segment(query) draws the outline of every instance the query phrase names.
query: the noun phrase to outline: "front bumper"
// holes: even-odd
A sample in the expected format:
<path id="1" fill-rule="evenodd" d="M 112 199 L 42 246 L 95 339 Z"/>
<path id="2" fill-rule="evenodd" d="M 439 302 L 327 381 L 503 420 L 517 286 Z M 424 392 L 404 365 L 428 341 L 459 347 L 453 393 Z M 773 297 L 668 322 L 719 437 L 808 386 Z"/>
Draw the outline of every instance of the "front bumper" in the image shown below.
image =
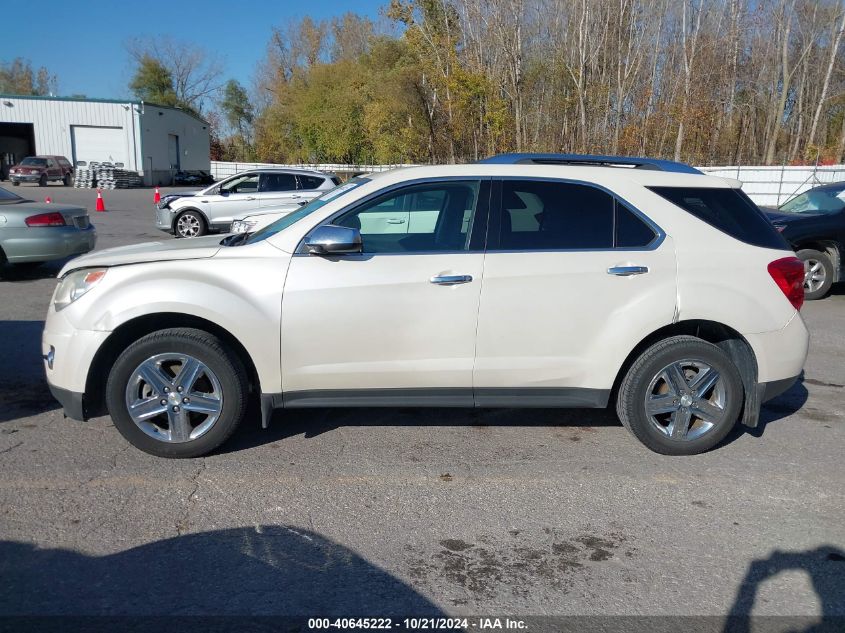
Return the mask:
<path id="1" fill-rule="evenodd" d="M 171 233 L 173 232 L 173 222 L 175 214 L 171 209 L 158 207 L 156 209 L 156 227 L 157 229 Z"/>
<path id="2" fill-rule="evenodd" d="M 107 331 L 96 331 L 76 329 L 67 318 L 64 310 L 57 313 L 51 305 L 49 309 L 42 338 L 42 355 L 47 383 L 53 395 L 62 405 L 68 417 L 82 421 L 87 418 L 85 398 L 88 376 L 96 354 L 111 333 Z"/>
<path id="3" fill-rule="evenodd" d="M 0 244 L 10 263 L 42 262 L 49 261 L 86 253 L 94 249 L 97 237 L 96 228 L 90 224 L 86 229 L 79 229 L 73 226 L 59 227 L 36 227 L 4 229 Z"/>
<path id="4" fill-rule="evenodd" d="M 37 182 L 41 179 L 41 174 L 9 174 L 10 181 L 15 182 Z"/>

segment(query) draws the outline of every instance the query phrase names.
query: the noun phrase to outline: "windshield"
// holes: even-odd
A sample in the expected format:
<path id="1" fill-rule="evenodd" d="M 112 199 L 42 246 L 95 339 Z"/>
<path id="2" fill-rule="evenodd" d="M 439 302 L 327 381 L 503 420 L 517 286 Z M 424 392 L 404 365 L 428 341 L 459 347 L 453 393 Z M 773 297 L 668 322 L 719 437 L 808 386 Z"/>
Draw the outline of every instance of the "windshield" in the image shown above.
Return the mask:
<path id="1" fill-rule="evenodd" d="M 337 198 L 370 181 L 367 177 L 356 177 L 344 184 L 328 191 L 311 202 L 252 234 L 242 243 L 249 244 L 263 240 L 285 229 Z"/>
<path id="2" fill-rule="evenodd" d="M 21 197 L 2 188 L 0 188 L 0 204 L 11 204 L 19 202 L 23 200 Z"/>
<path id="3" fill-rule="evenodd" d="M 845 189 L 837 189 L 821 188 L 807 191 L 788 201 L 779 207 L 779 211 L 787 213 L 792 213 L 799 214 L 803 213 L 812 214 L 832 214 L 842 211 L 845 206 Z"/>
<path id="4" fill-rule="evenodd" d="M 22 166 L 36 166 L 43 167 L 47 165 L 46 159 L 40 158 L 29 157 L 24 159 L 21 163 Z"/>

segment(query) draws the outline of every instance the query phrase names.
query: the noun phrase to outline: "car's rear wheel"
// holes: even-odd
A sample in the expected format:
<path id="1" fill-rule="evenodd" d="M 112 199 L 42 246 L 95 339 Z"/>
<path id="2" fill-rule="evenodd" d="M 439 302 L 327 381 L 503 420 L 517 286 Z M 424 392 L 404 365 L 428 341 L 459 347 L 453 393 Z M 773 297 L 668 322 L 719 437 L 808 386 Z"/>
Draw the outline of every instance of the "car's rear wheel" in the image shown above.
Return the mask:
<path id="1" fill-rule="evenodd" d="M 12 181 L 13 186 L 17 186 L 16 187 L 20 185 L 20 182 L 18 181 Z"/>
<path id="2" fill-rule="evenodd" d="M 47 185 L 48 182 L 46 174 L 42 174 L 39 179 L 38 184 L 39 187 L 43 187 Z"/>
<path id="3" fill-rule="evenodd" d="M 658 342 L 650 347 L 632 364 L 620 385 L 616 403 L 617 413 L 624 426 L 648 448 L 658 453 L 670 455 L 690 455 L 707 451 L 721 442 L 738 421 L 744 394 L 740 373 L 728 356 L 717 346 L 692 336 L 675 336 Z"/>
<path id="4" fill-rule="evenodd" d="M 174 231 L 177 237 L 186 238 L 198 237 L 206 234 L 208 229 L 205 220 L 201 214 L 195 211 L 188 211 L 184 212 L 177 217 L 174 224 Z"/>
<path id="5" fill-rule="evenodd" d="M 185 328 L 158 331 L 143 337 L 131 345 L 118 357 L 109 374 L 106 387 L 106 401 L 108 410 L 118 431 L 134 446 L 145 452 L 161 457 L 176 458 L 197 457 L 208 453 L 226 441 L 236 429 L 245 413 L 248 389 L 243 365 L 219 338 L 201 330 Z"/>
<path id="6" fill-rule="evenodd" d="M 795 255 L 804 262 L 805 271 L 804 288 L 805 300 L 814 300 L 823 298 L 829 292 L 833 282 L 834 271 L 831 259 L 826 253 L 813 249 L 800 249 Z"/>

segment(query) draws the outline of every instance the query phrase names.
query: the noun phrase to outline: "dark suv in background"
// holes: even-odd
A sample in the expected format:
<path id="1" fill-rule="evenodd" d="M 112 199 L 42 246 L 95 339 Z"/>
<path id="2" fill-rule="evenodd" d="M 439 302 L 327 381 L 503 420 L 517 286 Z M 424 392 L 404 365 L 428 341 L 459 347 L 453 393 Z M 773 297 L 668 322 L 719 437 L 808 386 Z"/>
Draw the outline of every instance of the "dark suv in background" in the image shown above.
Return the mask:
<path id="1" fill-rule="evenodd" d="M 31 182 L 36 183 L 40 186 L 45 186 L 51 181 L 61 181 L 66 187 L 73 184 L 73 168 L 70 162 L 63 156 L 48 155 L 46 156 L 37 156 L 24 158 L 20 163 L 10 168 L 9 177 L 14 186 L 18 186 L 21 182 Z"/>
<path id="2" fill-rule="evenodd" d="M 776 209 L 764 209 L 769 218 L 793 248 L 805 266 L 805 299 L 812 300 L 823 298 L 830 290 L 833 283 L 845 280 L 843 254 L 845 250 L 845 181 L 817 186 L 808 190 L 789 200 Z"/>

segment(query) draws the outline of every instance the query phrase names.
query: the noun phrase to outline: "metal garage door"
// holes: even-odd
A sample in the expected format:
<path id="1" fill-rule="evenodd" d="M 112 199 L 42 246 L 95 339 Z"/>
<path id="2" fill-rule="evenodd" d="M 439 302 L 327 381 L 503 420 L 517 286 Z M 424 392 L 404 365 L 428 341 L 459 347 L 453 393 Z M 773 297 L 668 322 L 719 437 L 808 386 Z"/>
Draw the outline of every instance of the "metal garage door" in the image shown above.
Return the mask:
<path id="1" fill-rule="evenodd" d="M 74 164 L 78 161 L 122 163 L 127 164 L 126 139 L 123 128 L 116 127 L 71 126 L 73 158 Z"/>

